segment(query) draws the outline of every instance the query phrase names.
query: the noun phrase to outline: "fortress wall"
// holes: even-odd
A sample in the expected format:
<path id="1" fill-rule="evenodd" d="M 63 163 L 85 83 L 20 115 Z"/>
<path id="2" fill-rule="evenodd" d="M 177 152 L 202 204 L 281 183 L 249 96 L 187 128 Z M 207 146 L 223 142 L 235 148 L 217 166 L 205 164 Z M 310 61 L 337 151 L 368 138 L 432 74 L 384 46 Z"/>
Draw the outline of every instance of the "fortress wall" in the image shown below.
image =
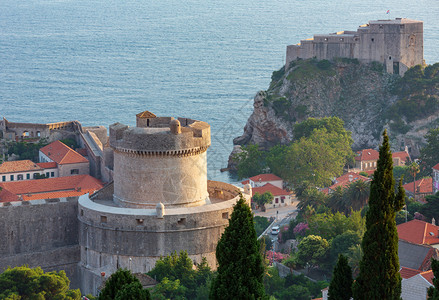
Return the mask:
<path id="1" fill-rule="evenodd" d="M 0 271 L 9 266 L 13 267 L 26 264 L 32 267 L 41 266 L 45 271 L 60 270 L 65 270 L 69 278 L 72 282 L 71 286 L 77 288 L 79 284 L 77 280 L 76 265 L 80 258 L 78 239 L 77 198 L 63 198 L 59 199 L 28 201 L 9 203 L 0 203 L 0 235 L 2 238 L 0 245 Z"/>
<path id="2" fill-rule="evenodd" d="M 190 155 L 185 157 L 173 156 L 163 156 L 163 157 L 122 153 L 114 151 L 114 170 L 117 170 L 114 175 L 115 188 L 114 192 L 115 200 L 123 206 L 132 207 L 154 208 L 160 202 L 166 205 L 179 205 L 190 206 L 203 204 L 208 196 L 207 189 L 207 161 L 206 152 L 196 155 Z"/>
<path id="3" fill-rule="evenodd" d="M 401 34 L 402 36 L 400 41 L 401 57 L 400 61 L 405 67 L 412 66 L 424 63 L 423 58 L 423 22 L 419 23 L 413 23 L 405 24 L 404 28 L 401 29 Z"/>

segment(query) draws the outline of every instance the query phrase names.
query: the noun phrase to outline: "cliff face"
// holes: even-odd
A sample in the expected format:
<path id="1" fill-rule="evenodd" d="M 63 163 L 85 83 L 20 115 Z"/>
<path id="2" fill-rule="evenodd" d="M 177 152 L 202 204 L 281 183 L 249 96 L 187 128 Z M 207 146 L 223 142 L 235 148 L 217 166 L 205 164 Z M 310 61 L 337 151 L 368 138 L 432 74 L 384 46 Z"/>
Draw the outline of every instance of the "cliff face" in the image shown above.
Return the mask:
<path id="1" fill-rule="evenodd" d="M 340 59 L 334 62 L 310 60 L 301 60 L 293 62 L 288 70 L 281 69 L 273 74 L 269 90 L 258 92 L 254 99 L 254 110 L 245 127 L 243 135 L 234 139 L 234 152 L 239 152 L 242 145 L 251 144 L 259 144 L 263 149 L 267 149 L 276 144 L 285 144 L 294 140 L 293 125 L 310 117 L 318 118 L 332 116 L 337 116 L 345 122 L 345 127 L 352 132 L 354 150 L 366 148 L 376 148 L 379 144 L 382 131 L 387 127 L 391 139 L 393 150 L 399 150 L 408 145 L 412 155 L 419 155 L 419 150 L 423 145 L 423 137 L 429 128 L 439 125 L 438 102 L 438 90 L 434 84 L 425 97 L 425 90 L 412 90 L 408 93 L 404 92 L 402 80 L 398 75 L 387 74 L 380 63 L 362 64 L 355 60 Z M 426 111 L 422 113 L 406 116 L 397 113 L 403 110 L 415 110 L 418 108 Z M 432 105 L 431 109 L 425 105 Z M 412 105 L 407 107 L 406 102 Z M 420 99 L 419 93 L 423 95 Z"/>

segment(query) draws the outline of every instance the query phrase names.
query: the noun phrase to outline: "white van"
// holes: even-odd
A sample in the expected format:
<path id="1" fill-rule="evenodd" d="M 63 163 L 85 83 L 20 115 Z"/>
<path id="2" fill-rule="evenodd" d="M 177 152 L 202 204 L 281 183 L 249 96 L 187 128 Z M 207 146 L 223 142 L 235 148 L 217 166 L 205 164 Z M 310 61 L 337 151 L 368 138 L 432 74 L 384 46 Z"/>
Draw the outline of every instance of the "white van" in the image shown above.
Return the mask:
<path id="1" fill-rule="evenodd" d="M 276 235 L 279 234 L 280 230 L 280 227 L 278 226 L 273 226 L 272 229 L 271 233 L 272 235 Z"/>

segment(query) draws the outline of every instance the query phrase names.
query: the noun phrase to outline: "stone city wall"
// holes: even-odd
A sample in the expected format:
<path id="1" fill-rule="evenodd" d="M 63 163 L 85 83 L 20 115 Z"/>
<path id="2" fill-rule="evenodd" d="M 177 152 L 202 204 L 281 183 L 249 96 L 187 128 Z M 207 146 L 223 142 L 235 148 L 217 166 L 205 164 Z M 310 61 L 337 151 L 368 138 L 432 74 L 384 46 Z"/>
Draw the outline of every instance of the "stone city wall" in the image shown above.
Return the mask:
<path id="1" fill-rule="evenodd" d="M 71 282 L 71 287 L 79 287 L 77 275 L 77 264 L 80 259 L 80 252 L 78 241 L 77 198 L 60 198 L 62 199 L 40 200 L 0 203 L 0 235 L 2 239 L 0 246 L 0 272 L 9 266 L 14 267 L 26 264 L 30 267 L 41 266 L 45 271 L 60 270 L 65 270 Z"/>

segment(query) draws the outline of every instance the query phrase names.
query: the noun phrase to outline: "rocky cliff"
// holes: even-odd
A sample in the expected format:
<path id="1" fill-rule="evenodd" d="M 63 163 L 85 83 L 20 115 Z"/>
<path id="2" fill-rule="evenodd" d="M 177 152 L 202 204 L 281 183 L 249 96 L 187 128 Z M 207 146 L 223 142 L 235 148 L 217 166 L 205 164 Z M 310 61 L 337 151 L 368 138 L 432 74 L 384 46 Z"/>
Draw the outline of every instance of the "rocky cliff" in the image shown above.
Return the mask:
<path id="1" fill-rule="evenodd" d="M 242 145 L 257 144 L 265 150 L 276 144 L 285 144 L 294 140 L 293 125 L 310 117 L 320 118 L 330 116 L 337 116 L 345 122 L 345 127 L 352 132 L 354 150 L 365 148 L 374 148 L 378 146 L 383 129 L 387 128 L 390 134 L 393 150 L 399 150 L 408 145 L 412 155 L 417 156 L 424 142 L 423 137 L 428 129 L 439 125 L 439 103 L 438 99 L 439 63 L 424 69 L 419 66 L 408 72 L 403 79 L 399 76 L 386 73 L 381 63 L 361 64 L 357 60 L 341 59 L 334 61 L 319 61 L 312 59 L 293 61 L 287 70 L 283 69 L 273 72 L 272 81 L 268 90 L 258 92 L 254 99 L 254 109 L 245 126 L 243 135 L 234 139 L 234 153 L 239 152 Z M 229 159 L 229 167 L 233 167 L 233 163 Z"/>

